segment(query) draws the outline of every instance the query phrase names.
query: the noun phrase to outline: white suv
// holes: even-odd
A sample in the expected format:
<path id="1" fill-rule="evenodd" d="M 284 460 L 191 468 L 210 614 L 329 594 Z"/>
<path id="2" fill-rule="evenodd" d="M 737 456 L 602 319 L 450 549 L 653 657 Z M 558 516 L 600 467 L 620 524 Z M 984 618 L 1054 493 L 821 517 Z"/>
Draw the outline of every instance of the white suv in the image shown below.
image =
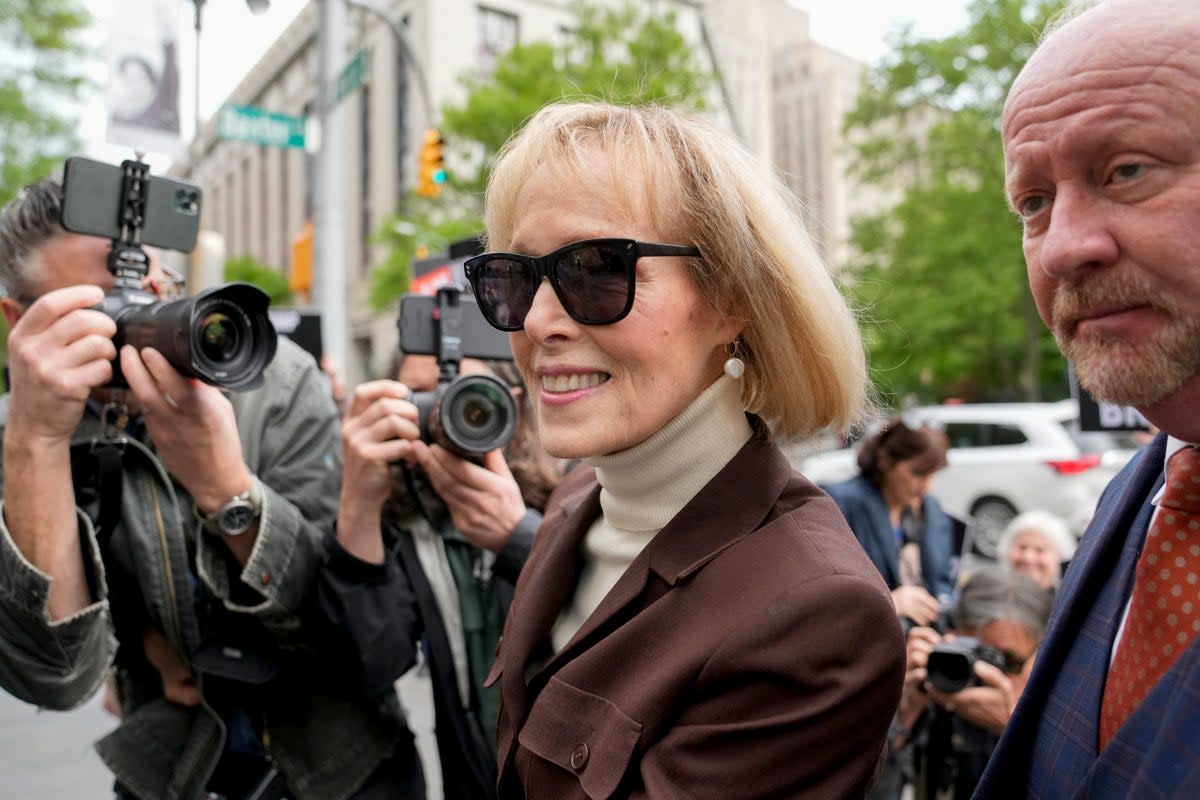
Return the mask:
<path id="1" fill-rule="evenodd" d="M 970 404 L 916 407 L 902 413 L 910 425 L 929 424 L 945 431 L 951 443 L 947 467 L 936 474 L 930 490 L 949 513 L 972 521 L 972 547 L 985 557 L 995 558 L 997 537 L 1014 515 L 1027 510 L 1044 509 L 1060 515 L 1079 536 L 1090 520 L 1101 491 L 1139 446 L 1133 434 L 1079 431 L 1077 402 L 1072 399 L 1053 403 Z M 854 477 L 858 472 L 854 447 L 817 453 L 799 460 L 795 466 L 815 483 L 823 484 Z"/>

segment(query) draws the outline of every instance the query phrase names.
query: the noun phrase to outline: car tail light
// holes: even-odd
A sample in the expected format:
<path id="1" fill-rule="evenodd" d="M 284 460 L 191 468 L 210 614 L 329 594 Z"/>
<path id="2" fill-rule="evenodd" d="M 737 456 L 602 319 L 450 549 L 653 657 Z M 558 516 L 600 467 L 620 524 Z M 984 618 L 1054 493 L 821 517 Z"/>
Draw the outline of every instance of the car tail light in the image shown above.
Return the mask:
<path id="1" fill-rule="evenodd" d="M 1082 473 L 1101 464 L 1102 458 L 1100 454 L 1087 454 L 1074 459 L 1060 460 L 1050 460 L 1045 463 L 1059 474 L 1064 475 L 1072 475 Z"/>

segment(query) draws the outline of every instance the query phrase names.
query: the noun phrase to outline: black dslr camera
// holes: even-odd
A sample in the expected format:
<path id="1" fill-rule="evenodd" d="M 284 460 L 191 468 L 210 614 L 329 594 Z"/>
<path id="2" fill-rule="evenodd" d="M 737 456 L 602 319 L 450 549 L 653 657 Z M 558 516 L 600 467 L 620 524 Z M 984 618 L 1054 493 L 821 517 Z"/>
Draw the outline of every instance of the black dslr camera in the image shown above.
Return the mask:
<path id="1" fill-rule="evenodd" d="M 154 347 L 182 374 L 228 390 L 247 390 L 261 385 L 263 372 L 276 353 L 277 334 L 268 316 L 269 296 L 249 283 L 232 283 L 208 289 L 188 298 L 163 302 L 141 287 L 150 265 L 143 244 L 186 252 L 194 248 L 199 223 L 200 189 L 189 183 L 148 174 L 148 164 L 127 159 L 120 167 L 84 158 L 68 158 L 64 168 L 61 222 L 66 231 L 112 239 L 107 267 L 116 280 L 98 308 L 116 322 L 115 346 Z M 119 368 L 119 358 L 114 360 L 111 387 L 128 387 Z"/>
<path id="2" fill-rule="evenodd" d="M 927 660 L 927 674 L 929 683 L 938 690 L 947 693 L 955 693 L 978 683 L 974 670 L 975 661 L 981 660 L 1003 670 L 1006 662 L 1003 654 L 997 649 L 981 642 L 973 637 L 958 637 L 952 640 L 940 642 L 934 646 Z"/>
<path id="3" fill-rule="evenodd" d="M 451 284 L 438 289 L 436 296 L 407 294 L 401 300 L 398 322 L 400 350 L 406 354 L 436 355 L 440 373 L 437 387 L 432 391 L 414 392 L 409 399 L 418 408 L 421 440 L 430 444 L 438 444 L 464 458 L 475 458 L 507 444 L 515 429 L 517 411 L 515 399 L 508 387 L 494 376 L 485 374 L 458 375 L 462 358 L 511 360 L 512 356 L 506 338 L 486 323 L 472 296 L 463 294 L 461 287 Z"/>

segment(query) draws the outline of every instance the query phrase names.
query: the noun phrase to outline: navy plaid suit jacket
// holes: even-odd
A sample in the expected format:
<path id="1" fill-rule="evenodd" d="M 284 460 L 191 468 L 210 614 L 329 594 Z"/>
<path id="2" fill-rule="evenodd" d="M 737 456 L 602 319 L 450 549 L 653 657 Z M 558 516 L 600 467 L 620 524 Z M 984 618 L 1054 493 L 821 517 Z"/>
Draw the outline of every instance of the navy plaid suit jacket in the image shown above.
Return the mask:
<path id="1" fill-rule="evenodd" d="M 1194 641 L 1102 752 L 1098 754 L 1099 713 L 1112 645 L 1131 589 L 1134 570 L 1153 511 L 1150 500 L 1162 484 L 1166 436 L 1160 435 L 1137 454 L 1107 488 L 1063 582 L 1029 682 L 974 794 L 975 800 L 1030 800 L 1200 798 L 1200 639 Z"/>

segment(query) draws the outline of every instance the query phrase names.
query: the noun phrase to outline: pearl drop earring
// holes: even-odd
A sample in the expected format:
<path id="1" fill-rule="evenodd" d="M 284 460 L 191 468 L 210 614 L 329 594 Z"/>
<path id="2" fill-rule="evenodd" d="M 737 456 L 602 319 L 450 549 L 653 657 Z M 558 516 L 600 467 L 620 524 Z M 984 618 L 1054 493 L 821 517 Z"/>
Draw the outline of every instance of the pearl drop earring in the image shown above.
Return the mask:
<path id="1" fill-rule="evenodd" d="M 745 362 L 739 357 L 740 349 L 740 340 L 735 339 L 730 346 L 730 356 L 725 362 L 723 367 L 725 374 L 734 380 L 740 380 L 744 373 L 745 369 Z"/>

